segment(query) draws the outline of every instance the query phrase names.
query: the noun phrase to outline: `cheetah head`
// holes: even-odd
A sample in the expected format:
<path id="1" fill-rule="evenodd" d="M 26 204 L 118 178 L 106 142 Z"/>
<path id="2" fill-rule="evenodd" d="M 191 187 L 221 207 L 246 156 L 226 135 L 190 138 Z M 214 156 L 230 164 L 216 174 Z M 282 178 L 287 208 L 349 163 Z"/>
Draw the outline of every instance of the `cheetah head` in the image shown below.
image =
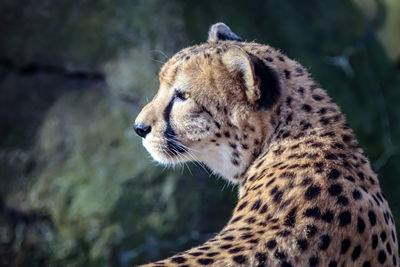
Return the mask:
<path id="1" fill-rule="evenodd" d="M 134 128 L 138 135 L 142 137 L 144 146 L 155 160 L 163 164 L 173 164 L 191 161 L 198 161 L 204 163 L 215 172 L 234 182 L 239 182 L 241 176 L 262 150 L 264 144 L 272 130 L 271 119 L 272 111 L 281 95 L 281 85 L 273 66 L 268 66 L 256 57 L 245 51 L 242 47 L 242 39 L 235 34 L 223 23 L 217 23 L 210 28 L 208 43 L 187 48 L 181 51 L 170 59 L 162 68 L 159 74 L 160 87 L 153 100 L 144 107 L 136 119 Z"/>

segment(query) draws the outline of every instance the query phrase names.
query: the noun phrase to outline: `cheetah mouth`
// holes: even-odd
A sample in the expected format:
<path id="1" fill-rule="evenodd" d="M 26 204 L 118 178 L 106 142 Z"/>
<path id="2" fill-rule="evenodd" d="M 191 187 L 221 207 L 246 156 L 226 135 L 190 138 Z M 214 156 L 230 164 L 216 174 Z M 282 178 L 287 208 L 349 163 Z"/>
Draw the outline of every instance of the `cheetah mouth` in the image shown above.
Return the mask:
<path id="1" fill-rule="evenodd" d="M 176 164 L 182 162 L 192 161 L 196 158 L 190 152 L 191 148 L 187 147 L 175 138 L 167 138 L 164 136 L 161 138 L 156 137 L 148 139 L 150 138 L 143 139 L 143 145 L 153 159 L 159 163 L 168 165 L 172 164 Z"/>

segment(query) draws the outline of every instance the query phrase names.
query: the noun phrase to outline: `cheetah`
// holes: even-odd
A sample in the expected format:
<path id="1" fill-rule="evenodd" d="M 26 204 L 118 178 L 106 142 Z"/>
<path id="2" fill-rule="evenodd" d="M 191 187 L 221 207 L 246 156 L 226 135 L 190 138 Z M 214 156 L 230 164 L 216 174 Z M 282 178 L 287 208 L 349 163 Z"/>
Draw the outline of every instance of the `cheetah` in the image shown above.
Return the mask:
<path id="1" fill-rule="evenodd" d="M 185 48 L 172 57 L 162 68 L 159 74 L 160 87 L 153 100 L 144 107 L 136 119 L 134 126 L 136 133 L 143 138 L 143 145 L 155 160 L 163 164 L 173 164 L 190 161 L 201 161 L 214 172 L 239 186 L 239 198 L 230 221 L 217 235 L 203 244 L 171 257 L 145 266 L 302 266 L 399 266 L 398 247 L 394 220 L 371 164 L 356 139 L 339 108 L 308 72 L 303 66 L 272 47 L 252 42 L 246 42 L 222 22 L 211 26 L 206 43 Z"/>

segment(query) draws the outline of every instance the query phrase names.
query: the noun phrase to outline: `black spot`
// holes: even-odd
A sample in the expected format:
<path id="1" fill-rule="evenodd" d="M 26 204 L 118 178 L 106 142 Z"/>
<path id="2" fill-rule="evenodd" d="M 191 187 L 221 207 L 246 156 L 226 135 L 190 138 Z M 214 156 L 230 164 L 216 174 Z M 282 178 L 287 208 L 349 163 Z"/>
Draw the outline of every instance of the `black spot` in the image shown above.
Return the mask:
<path id="1" fill-rule="evenodd" d="M 373 234 L 372 237 L 372 248 L 375 249 L 376 249 L 376 248 L 378 244 L 378 236 L 375 234 Z"/>
<path id="2" fill-rule="evenodd" d="M 352 137 L 348 135 L 342 135 L 342 140 L 347 143 L 348 142 L 352 140 Z"/>
<path id="3" fill-rule="evenodd" d="M 221 239 L 225 240 L 230 241 L 234 240 L 234 237 L 232 236 L 226 236 Z"/>
<path id="4" fill-rule="evenodd" d="M 304 239 L 298 239 L 297 242 L 298 247 L 299 245 L 300 250 L 304 252 L 306 249 L 307 251 L 308 245 L 308 244 L 306 240 Z"/>
<path id="5" fill-rule="evenodd" d="M 285 69 L 284 72 L 285 77 L 286 79 L 290 79 L 290 76 L 291 72 Z"/>
<path id="6" fill-rule="evenodd" d="M 260 108 L 269 109 L 275 104 L 281 93 L 278 79 L 276 75 L 272 69 L 265 65 L 263 61 L 258 58 L 254 56 L 250 55 L 255 71 L 255 75 L 259 78 L 261 82 L 260 86 L 261 96 L 257 102 Z"/>
<path id="7" fill-rule="evenodd" d="M 338 184 L 332 184 L 328 189 L 328 191 L 331 196 L 335 196 L 340 195 L 342 191 L 342 187 L 341 184 L 337 183 Z"/>
<path id="8" fill-rule="evenodd" d="M 307 112 L 309 112 L 313 109 L 312 108 L 310 105 L 306 104 L 305 103 L 302 107 L 303 110 Z"/>
<path id="9" fill-rule="evenodd" d="M 325 156 L 325 159 L 330 160 L 336 160 L 337 158 L 337 156 L 331 153 L 327 153 Z"/>
<path id="10" fill-rule="evenodd" d="M 246 257 L 242 255 L 236 255 L 238 256 L 234 256 L 232 259 L 237 263 L 240 264 L 244 264 L 246 261 Z"/>
<path id="11" fill-rule="evenodd" d="M 392 250 L 390 245 L 388 241 L 386 244 L 387 253 L 388 252 L 390 256 L 392 254 Z"/>
<path id="12" fill-rule="evenodd" d="M 387 258 L 385 253 L 382 249 L 380 252 L 379 250 L 378 257 L 378 261 L 382 264 L 384 264 Z"/>
<path id="13" fill-rule="evenodd" d="M 255 239 L 248 240 L 247 243 L 256 244 L 260 243 L 259 242 L 259 239 L 255 238 Z"/>
<path id="14" fill-rule="evenodd" d="M 338 196 L 337 200 L 337 204 L 344 206 L 347 206 L 349 203 L 349 201 L 347 197 L 343 196 Z"/>
<path id="15" fill-rule="evenodd" d="M 343 227 L 351 223 L 351 213 L 348 211 L 343 211 L 345 212 L 341 212 L 338 217 L 340 226 Z"/>
<path id="16" fill-rule="evenodd" d="M 322 108 L 317 112 L 320 114 L 324 115 L 327 111 L 327 109 L 326 108 Z"/>
<path id="17" fill-rule="evenodd" d="M 368 213 L 368 215 L 371 226 L 374 226 L 376 223 L 376 214 L 372 211 L 370 210 Z"/>
<path id="18" fill-rule="evenodd" d="M 309 260 L 309 265 L 310 267 L 317 266 L 319 262 L 319 260 L 317 256 L 312 256 Z"/>
<path id="19" fill-rule="evenodd" d="M 234 149 L 238 148 L 237 147 L 237 145 L 235 143 L 229 142 L 229 146 L 233 148 Z"/>
<path id="20" fill-rule="evenodd" d="M 283 237 L 285 237 L 291 234 L 291 232 L 287 230 L 285 230 L 278 232 L 277 235 Z"/>
<path id="21" fill-rule="evenodd" d="M 271 240 L 266 243 L 266 247 L 270 250 L 274 249 L 276 247 L 277 243 L 275 240 Z"/>
<path id="22" fill-rule="evenodd" d="M 207 253 L 206 256 L 211 257 L 221 254 L 218 252 L 210 252 L 212 253 Z"/>
<path id="23" fill-rule="evenodd" d="M 305 195 L 304 194 L 306 200 L 310 200 L 316 197 L 320 194 L 321 190 L 322 189 L 318 186 L 311 186 L 306 190 Z"/>
<path id="24" fill-rule="evenodd" d="M 256 200 L 251 208 L 251 210 L 258 210 L 260 207 L 262 203 L 260 199 Z"/>
<path id="25" fill-rule="evenodd" d="M 397 266 L 397 262 L 396 257 L 397 256 L 393 255 L 393 265 L 396 266 Z"/>
<path id="26" fill-rule="evenodd" d="M 278 177 L 282 178 L 293 179 L 296 177 L 296 174 L 292 172 L 284 172 Z"/>
<path id="27" fill-rule="evenodd" d="M 283 62 L 285 61 L 283 57 L 282 56 L 278 56 L 278 59 Z"/>
<path id="28" fill-rule="evenodd" d="M 238 216 L 234 218 L 233 218 L 231 222 L 232 223 L 234 223 L 242 219 L 244 217 L 242 216 Z"/>
<path id="29" fill-rule="evenodd" d="M 351 243 L 349 239 L 344 239 L 341 243 L 341 254 L 345 254 L 349 248 Z"/>
<path id="30" fill-rule="evenodd" d="M 329 265 L 327 266 L 330 267 L 337 267 L 337 262 L 335 261 L 330 261 Z"/>
<path id="31" fill-rule="evenodd" d="M 311 183 L 312 181 L 312 179 L 310 178 L 306 178 L 302 181 L 301 185 L 305 186 Z"/>
<path id="32" fill-rule="evenodd" d="M 336 179 L 340 176 L 340 172 L 336 169 L 331 169 L 327 176 L 329 180 L 330 179 Z"/>
<path id="33" fill-rule="evenodd" d="M 320 209 L 318 207 L 314 207 L 312 208 L 308 208 L 304 213 L 305 216 L 308 217 L 320 218 L 321 214 Z"/>
<path id="34" fill-rule="evenodd" d="M 307 235 L 308 237 L 312 237 L 313 236 L 317 233 L 317 227 L 314 225 L 307 225 L 307 230 L 306 228 Z"/>
<path id="35" fill-rule="evenodd" d="M 351 257 L 354 262 L 360 255 L 361 251 L 361 246 L 359 245 L 355 247 L 352 253 Z"/>
<path id="36" fill-rule="evenodd" d="M 345 176 L 344 178 L 349 181 L 354 183 L 355 181 L 355 179 L 351 176 Z"/>
<path id="37" fill-rule="evenodd" d="M 319 120 L 321 123 L 321 124 L 325 125 L 329 124 L 329 119 L 328 119 L 324 117 L 323 117 Z"/>
<path id="38" fill-rule="evenodd" d="M 266 212 L 267 212 L 268 208 L 268 205 L 266 204 L 264 204 L 260 210 L 259 213 L 262 214 Z"/>
<path id="39" fill-rule="evenodd" d="M 316 174 L 317 173 L 321 173 L 323 172 L 323 168 L 324 164 L 322 162 L 318 162 L 314 164 Z"/>
<path id="40" fill-rule="evenodd" d="M 265 57 L 265 60 L 269 62 L 273 62 L 273 58 L 269 57 Z"/>
<path id="41" fill-rule="evenodd" d="M 329 211 L 326 211 L 323 215 L 322 213 L 321 219 L 326 222 L 329 223 L 331 223 L 334 217 L 334 216 L 333 212 L 328 210 Z"/>
<path id="42" fill-rule="evenodd" d="M 187 259 L 183 257 L 174 257 L 170 260 L 173 262 L 179 263 L 183 263 L 187 261 Z"/>
<path id="43" fill-rule="evenodd" d="M 205 254 L 202 252 L 191 252 L 193 253 L 188 253 L 191 255 L 196 257 Z"/>
<path id="44" fill-rule="evenodd" d="M 237 253 L 241 251 L 243 251 L 244 247 L 235 247 L 237 248 L 233 248 L 228 251 L 228 253 L 233 254 Z"/>
<path id="45" fill-rule="evenodd" d="M 270 190 L 270 194 L 271 196 L 274 195 L 278 192 L 279 188 L 280 187 L 276 186 Z"/>
<path id="46" fill-rule="evenodd" d="M 247 219 L 246 222 L 250 224 L 254 224 L 252 223 L 256 222 L 256 218 L 255 217 L 251 217 Z"/>
<path id="47" fill-rule="evenodd" d="M 320 142 L 315 142 L 311 144 L 311 147 L 316 148 L 325 146 L 324 145 L 324 144 Z M 304 130 L 304 127 L 303 128 Z"/>
<path id="48" fill-rule="evenodd" d="M 237 210 L 238 211 L 239 211 L 245 208 L 248 204 L 248 202 L 246 201 L 240 205 Z"/>
<path id="49" fill-rule="evenodd" d="M 201 258 L 197 260 L 199 264 L 200 263 L 202 265 L 209 265 L 213 263 L 214 261 L 213 259 L 209 258 Z"/>
<path id="50" fill-rule="evenodd" d="M 325 234 L 326 235 L 322 235 L 321 238 L 321 242 L 320 247 L 319 245 L 320 250 L 325 250 L 329 247 L 330 243 L 330 239 L 331 240 L 329 235 Z"/>
<path id="51" fill-rule="evenodd" d="M 278 202 L 280 202 L 282 198 L 283 194 L 283 192 L 278 190 L 275 195 L 274 194 L 273 200 L 275 203 Z"/>
<path id="52" fill-rule="evenodd" d="M 288 263 L 290 262 L 285 261 L 283 263 L 282 261 L 281 267 L 293 267 L 292 264 Z"/>
<path id="53" fill-rule="evenodd" d="M 230 137 L 230 133 L 227 131 L 223 133 L 225 134 L 224 135 L 228 138 Z"/>
<path id="54" fill-rule="evenodd" d="M 257 259 L 259 263 L 264 263 L 267 259 L 267 257 L 265 253 L 256 253 L 255 257 L 256 259 L 256 261 Z"/>
<path id="55" fill-rule="evenodd" d="M 291 104 L 292 99 L 289 95 L 289 97 L 287 97 L 286 102 L 286 103 L 289 107 Z"/>
<path id="56" fill-rule="evenodd" d="M 295 73 L 302 74 L 303 74 L 303 69 L 300 67 L 296 67 L 295 71 L 297 72 Z"/>
<path id="57" fill-rule="evenodd" d="M 357 200 L 361 199 L 361 197 L 362 197 L 360 192 L 358 190 L 354 190 L 352 194 L 354 199 Z"/>
<path id="58" fill-rule="evenodd" d="M 365 229 L 365 225 L 366 227 L 364 220 L 360 217 L 358 217 L 357 224 L 357 228 L 359 233 L 363 233 Z"/>
<path id="59" fill-rule="evenodd" d="M 383 243 L 385 242 L 387 237 L 386 232 L 382 231 L 380 235 L 381 239 Z"/>
<path id="60" fill-rule="evenodd" d="M 363 267 L 371 267 L 371 265 L 369 261 L 365 261 L 362 266 Z"/>
<path id="61" fill-rule="evenodd" d="M 314 100 L 319 101 L 323 100 L 325 98 L 322 96 L 313 94 L 312 97 Z"/>
<path id="62" fill-rule="evenodd" d="M 296 215 L 297 207 L 293 208 L 288 212 L 288 213 L 285 220 L 284 224 L 285 226 L 294 227 L 296 218 Z"/>
<path id="63" fill-rule="evenodd" d="M 285 124 L 287 124 L 292 121 L 292 113 L 288 115 L 285 122 L 287 123 Z"/>
<path id="64" fill-rule="evenodd" d="M 278 250 L 276 250 L 274 254 L 274 255 L 277 259 L 282 260 L 286 258 L 286 257 L 285 253 L 282 252 Z"/>

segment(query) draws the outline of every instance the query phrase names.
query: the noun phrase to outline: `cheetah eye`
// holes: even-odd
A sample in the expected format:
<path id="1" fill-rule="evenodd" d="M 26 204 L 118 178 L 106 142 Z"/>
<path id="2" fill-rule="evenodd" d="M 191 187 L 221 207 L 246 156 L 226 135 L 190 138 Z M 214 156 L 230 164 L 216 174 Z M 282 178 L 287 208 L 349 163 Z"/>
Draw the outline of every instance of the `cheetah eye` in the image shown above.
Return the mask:
<path id="1" fill-rule="evenodd" d="M 188 100 L 190 98 L 191 94 L 188 92 L 177 92 L 176 95 L 179 99 L 184 100 Z"/>

